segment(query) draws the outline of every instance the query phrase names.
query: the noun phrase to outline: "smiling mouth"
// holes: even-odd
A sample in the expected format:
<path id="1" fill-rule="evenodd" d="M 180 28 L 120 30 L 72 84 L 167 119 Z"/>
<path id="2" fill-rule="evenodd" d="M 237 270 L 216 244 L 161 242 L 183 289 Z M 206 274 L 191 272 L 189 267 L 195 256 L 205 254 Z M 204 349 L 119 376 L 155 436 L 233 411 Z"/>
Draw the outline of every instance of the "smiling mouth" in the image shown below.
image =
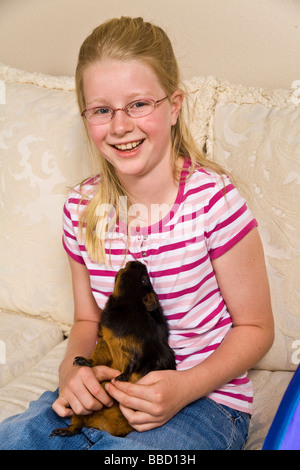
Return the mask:
<path id="1" fill-rule="evenodd" d="M 135 149 L 139 147 L 144 141 L 145 140 L 142 140 L 138 141 L 125 144 L 115 145 L 114 146 L 117 150 L 122 151 L 130 151 Z"/>

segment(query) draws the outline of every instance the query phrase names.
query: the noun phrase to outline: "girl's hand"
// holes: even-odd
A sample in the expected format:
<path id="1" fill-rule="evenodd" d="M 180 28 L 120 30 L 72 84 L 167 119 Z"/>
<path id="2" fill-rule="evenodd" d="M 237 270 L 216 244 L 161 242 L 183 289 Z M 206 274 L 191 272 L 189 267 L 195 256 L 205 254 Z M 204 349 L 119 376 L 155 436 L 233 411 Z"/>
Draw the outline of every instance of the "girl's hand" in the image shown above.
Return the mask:
<path id="1" fill-rule="evenodd" d="M 105 387 L 109 394 L 119 402 L 121 411 L 132 427 L 139 432 L 149 430 L 161 426 L 169 420 L 181 409 L 189 403 L 186 384 L 180 371 L 167 370 L 150 372 L 136 383 L 124 382 L 113 380 L 105 385 Z"/>
<path id="2" fill-rule="evenodd" d="M 99 382 L 112 379 L 121 373 L 120 372 L 105 366 L 87 367 L 72 366 L 65 377 L 59 389 L 60 390 L 58 399 L 53 403 L 52 407 L 57 414 L 62 417 L 70 417 L 74 413 L 81 415 L 89 414 L 93 411 L 102 409 L 103 405 L 109 407 L 113 404 L 112 400 L 102 387 Z"/>

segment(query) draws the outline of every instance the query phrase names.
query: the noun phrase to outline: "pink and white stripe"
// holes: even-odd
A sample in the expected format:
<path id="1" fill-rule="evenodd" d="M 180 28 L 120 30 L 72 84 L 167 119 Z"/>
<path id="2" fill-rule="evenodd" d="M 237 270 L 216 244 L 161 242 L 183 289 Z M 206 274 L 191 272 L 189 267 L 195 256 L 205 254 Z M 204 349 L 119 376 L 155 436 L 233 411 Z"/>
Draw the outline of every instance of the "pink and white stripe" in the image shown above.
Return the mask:
<path id="1" fill-rule="evenodd" d="M 245 235 L 257 225 L 244 200 L 228 179 L 201 169 L 196 169 L 190 178 L 181 182 L 176 200 L 168 215 L 158 223 L 131 233 L 129 238 L 118 226 L 114 232 L 108 233 L 105 243 L 106 251 L 111 260 L 111 267 L 94 263 L 87 254 L 85 247 L 78 239 L 78 211 L 83 210 L 84 204 L 80 204 L 80 188 L 76 188 L 70 194 L 64 208 L 64 221 L 63 244 L 68 254 L 79 263 L 85 264 L 90 273 L 92 293 L 101 309 L 113 289 L 114 277 L 122 265 L 128 244 L 129 249 L 124 261 L 138 259 L 146 265 L 153 284 L 168 320 L 170 331 L 170 345 L 175 351 L 178 369 L 185 369 L 193 367 L 200 363 L 216 349 L 232 326 L 231 318 L 221 294 L 212 267 L 211 260 L 219 257 L 241 240 Z M 213 399 L 222 404 L 250 413 L 252 409 L 252 386 L 246 374 L 237 378 L 209 395 Z M 81 192 L 89 192 L 93 187 L 94 180 L 90 180 L 81 188 Z"/>

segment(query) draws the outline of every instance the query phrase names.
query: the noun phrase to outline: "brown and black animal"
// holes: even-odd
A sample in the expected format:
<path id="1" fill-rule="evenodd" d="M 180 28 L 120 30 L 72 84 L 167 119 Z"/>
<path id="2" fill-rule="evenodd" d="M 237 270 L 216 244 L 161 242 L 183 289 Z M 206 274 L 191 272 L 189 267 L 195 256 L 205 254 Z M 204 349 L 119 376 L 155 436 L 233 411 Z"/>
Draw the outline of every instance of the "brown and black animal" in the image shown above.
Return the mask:
<path id="1" fill-rule="evenodd" d="M 90 359 L 75 357 L 74 364 L 81 366 L 90 366 L 105 365 L 123 372 L 115 380 L 135 382 L 150 371 L 172 369 L 176 368 L 174 353 L 168 344 L 169 332 L 167 322 L 157 296 L 152 285 L 145 265 L 137 261 L 131 261 L 117 273 L 113 292 L 109 297 L 101 316 L 101 321 L 99 325 L 99 340 Z M 82 426 L 95 428 L 106 431 L 115 436 L 124 436 L 133 430 L 121 412 L 117 402 L 110 408 L 103 407 L 100 411 L 95 411 L 88 415 L 72 415 L 70 427 L 55 429 L 50 436 L 71 436 L 80 432 Z"/>

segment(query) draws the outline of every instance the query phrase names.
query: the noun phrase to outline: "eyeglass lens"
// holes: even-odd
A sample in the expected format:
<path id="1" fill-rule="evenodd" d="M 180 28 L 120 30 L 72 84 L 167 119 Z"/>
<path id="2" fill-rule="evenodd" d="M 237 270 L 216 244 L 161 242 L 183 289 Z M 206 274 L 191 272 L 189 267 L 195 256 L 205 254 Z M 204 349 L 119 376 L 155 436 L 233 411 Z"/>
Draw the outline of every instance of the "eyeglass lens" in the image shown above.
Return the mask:
<path id="1" fill-rule="evenodd" d="M 105 123 L 109 122 L 117 111 L 122 111 L 131 117 L 135 118 L 142 117 L 146 116 L 153 112 L 156 105 L 167 98 L 167 97 L 157 101 L 149 100 L 138 100 L 130 103 L 124 108 L 120 108 L 114 109 L 107 107 L 96 107 L 85 111 L 81 114 L 90 122 L 95 123 Z"/>

